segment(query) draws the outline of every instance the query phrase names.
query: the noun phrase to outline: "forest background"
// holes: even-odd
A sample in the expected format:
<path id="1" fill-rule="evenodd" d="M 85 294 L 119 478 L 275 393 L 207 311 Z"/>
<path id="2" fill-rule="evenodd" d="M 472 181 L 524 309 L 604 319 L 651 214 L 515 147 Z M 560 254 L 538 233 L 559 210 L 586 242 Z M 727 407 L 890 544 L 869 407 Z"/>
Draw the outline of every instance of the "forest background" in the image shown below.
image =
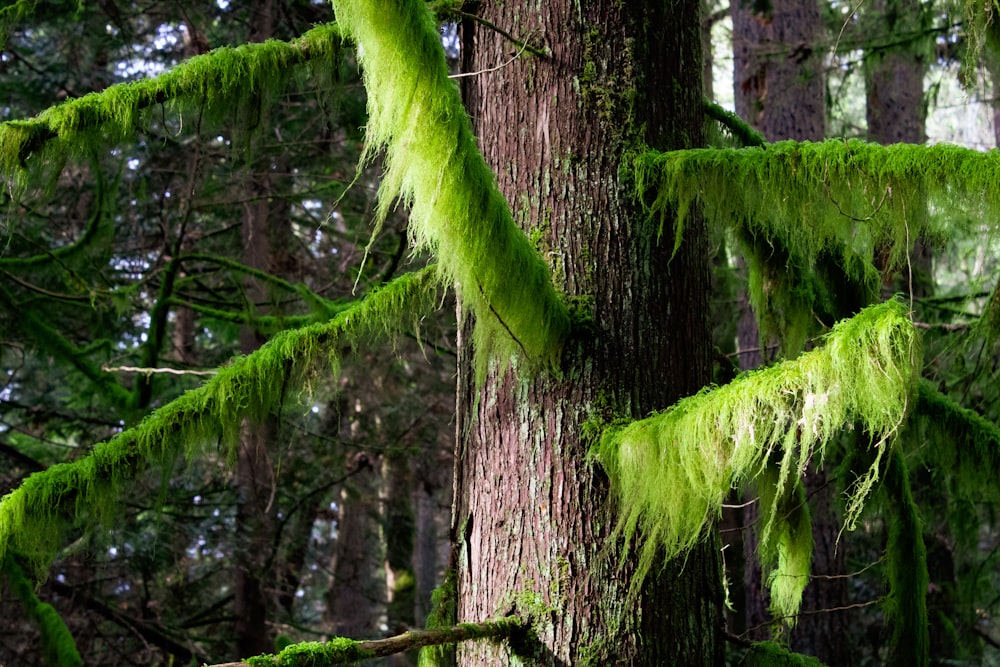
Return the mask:
<path id="1" fill-rule="evenodd" d="M 392 209 L 374 237 L 371 226 L 381 163 L 356 172 L 364 146 L 366 96 L 355 61 L 331 38 L 329 3 L 286 0 L 127 3 L 104 0 L 94 3 L 4 3 L 5 44 L 0 60 L 0 117 L 13 127 L 55 105 L 125 82 L 146 80 L 216 48 L 265 43 L 275 67 L 250 87 L 234 76 L 222 106 L 204 89 L 183 106 L 153 98 L 131 128 L 110 128 L 67 153 L 5 169 L 3 251 L 0 255 L 0 451 L 2 492 L 17 488 L 28 475 L 75 460 L 253 351 L 279 332 L 331 319 L 377 288 L 428 263 L 430 257 L 410 252 L 405 208 Z M 69 649 L 48 655 L 39 605 L 52 604 L 88 665 L 211 663 L 277 651 L 290 643 L 341 635 L 359 639 L 385 636 L 426 625 L 458 537 L 452 514 L 458 326 L 452 295 L 437 295 L 439 308 L 390 338 L 345 341 L 336 352 L 339 375 L 312 374 L 306 387 L 274 387 L 272 413 L 263 423 L 237 422 L 234 447 L 188 452 L 139 476 L 112 522 L 74 526 L 38 587 L 22 585 L 38 572 L 9 561 L 0 606 L 0 665 L 74 664 Z M 987 50 L 970 53 L 963 7 L 882 0 L 868 4 L 785 2 L 703 7 L 706 96 L 734 109 L 770 141 L 862 138 L 882 143 L 951 141 L 982 151 L 998 145 L 1000 104 L 991 84 L 998 67 Z M 792 648 L 832 664 L 883 664 L 892 649 L 886 622 L 885 502 L 874 498 L 854 531 L 841 532 L 843 504 L 836 481 L 812 470 L 807 489 L 814 506 L 816 565 L 795 629 L 773 623 L 760 569 L 754 565 L 753 492 L 729 498 L 721 519 L 730 662 L 740 664 L 749 643 L 775 634 Z M 915 464 L 911 473 L 915 493 L 923 491 L 931 663 L 1000 665 L 1000 544 L 989 468 L 952 483 L 937 466 Z M 997 337 L 981 328 L 996 278 L 997 246 L 988 226 L 969 219 L 947 243 L 931 240 L 911 257 L 910 272 L 886 277 L 884 294 L 902 293 L 924 338 L 924 376 L 938 392 L 996 425 L 1000 419 Z M 721 234 L 713 236 L 713 327 L 716 382 L 781 356 L 767 331 L 762 339 L 748 305 L 746 267 Z M 475 9 L 435 2 L 452 71 L 462 75 L 457 27 Z M 483 24 L 509 39 L 511 58 L 532 58 L 532 34 Z M 714 111 L 713 141 L 732 146 L 737 122 Z M 387 664 L 415 664 L 416 655 L 399 655 Z M 228 66 L 239 73 L 241 51 L 233 49 Z M 789 61 L 797 66 L 788 75 L 770 71 Z"/>

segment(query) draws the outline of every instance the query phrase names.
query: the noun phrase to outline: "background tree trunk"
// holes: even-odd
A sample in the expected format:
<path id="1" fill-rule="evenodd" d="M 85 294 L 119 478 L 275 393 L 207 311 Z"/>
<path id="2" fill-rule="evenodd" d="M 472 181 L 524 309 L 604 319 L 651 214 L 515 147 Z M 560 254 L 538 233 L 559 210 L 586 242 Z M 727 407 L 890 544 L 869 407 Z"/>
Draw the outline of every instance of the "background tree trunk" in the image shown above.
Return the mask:
<path id="1" fill-rule="evenodd" d="M 465 80 L 466 102 L 484 153 L 521 226 L 538 234 L 540 249 L 569 296 L 593 296 L 594 333 L 568 342 L 561 380 L 547 374 L 527 382 L 494 367 L 481 390 L 472 379 L 470 346 L 461 343 L 455 530 L 460 546 L 457 565 L 459 621 L 479 621 L 505 612 L 538 613 L 537 639 L 516 648 L 543 664 L 708 665 L 721 664 L 719 568 L 716 541 L 706 540 L 685 559 L 653 571 L 634 601 L 625 600 L 634 560 L 619 562 L 623 547 L 614 536 L 607 477 L 588 460 L 582 425 L 592 418 L 640 417 L 698 389 L 710 376 L 707 293 L 709 260 L 703 223 L 689 219 L 681 249 L 670 262 L 672 229 L 662 243 L 636 204 L 631 185 L 620 174 L 622 156 L 645 141 L 661 149 L 692 147 L 702 143 L 699 1 L 669 3 L 600 1 L 584 4 L 557 0 L 537 6 L 523 2 L 486 4 L 479 9 L 485 19 L 552 51 L 548 58 L 521 58 L 497 70 L 518 49 L 500 35 L 466 21 L 463 25 L 463 70 L 482 72 Z M 479 642 L 459 648 L 461 664 L 510 664 L 505 649 Z"/>

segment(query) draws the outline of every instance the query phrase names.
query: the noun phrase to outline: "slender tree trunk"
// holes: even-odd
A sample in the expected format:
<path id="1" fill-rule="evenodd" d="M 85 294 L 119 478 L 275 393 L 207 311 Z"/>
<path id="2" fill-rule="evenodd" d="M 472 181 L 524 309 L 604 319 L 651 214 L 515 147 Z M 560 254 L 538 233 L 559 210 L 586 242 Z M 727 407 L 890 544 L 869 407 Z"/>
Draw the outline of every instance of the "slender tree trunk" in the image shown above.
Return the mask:
<path id="1" fill-rule="evenodd" d="M 382 636 L 382 626 L 386 618 L 386 603 L 385 550 L 381 528 L 380 477 L 376 462 L 367 453 L 358 453 L 351 465 L 362 469 L 355 473 L 342 493 L 339 503 L 338 524 L 333 580 L 327 594 L 327 620 L 331 623 L 334 634 L 358 639 Z"/>
<path id="2" fill-rule="evenodd" d="M 645 142 L 662 149 L 696 147 L 702 140 L 699 2 L 601 1 L 587 3 L 555 0 L 545 3 L 484 3 L 481 17 L 552 51 L 550 57 L 521 58 L 497 70 L 517 48 L 498 33 L 464 22 L 463 70 L 481 73 L 465 79 L 467 104 L 485 155 L 523 228 L 534 230 L 562 288 L 594 314 L 593 332 L 567 343 L 561 378 L 545 375 L 525 381 L 495 367 L 481 388 L 474 384 L 467 335 L 461 340 L 455 530 L 460 549 L 457 558 L 458 620 L 479 621 L 512 611 L 536 615 L 535 638 L 514 649 L 545 665 L 712 665 L 721 664 L 719 565 L 716 540 L 706 540 L 684 560 L 655 568 L 632 601 L 625 596 L 636 564 L 612 533 L 614 522 L 606 476 L 588 459 L 582 425 L 593 418 L 640 417 L 702 387 L 711 377 L 707 297 L 709 259 L 703 222 L 689 218 L 680 251 L 670 260 L 672 230 L 666 228 L 662 242 L 639 208 L 622 166 L 622 157 Z M 479 642 L 459 648 L 460 664 L 507 665 L 511 660 L 506 648 Z"/>

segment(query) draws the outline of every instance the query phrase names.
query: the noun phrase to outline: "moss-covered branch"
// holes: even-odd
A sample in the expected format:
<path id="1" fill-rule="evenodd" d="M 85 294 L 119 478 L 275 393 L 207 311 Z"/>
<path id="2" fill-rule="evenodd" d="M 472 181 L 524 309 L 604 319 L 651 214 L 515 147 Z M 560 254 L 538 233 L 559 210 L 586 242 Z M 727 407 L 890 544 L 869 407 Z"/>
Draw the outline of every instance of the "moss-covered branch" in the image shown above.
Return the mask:
<path id="1" fill-rule="evenodd" d="M 116 408 L 125 409 L 129 407 L 132 395 L 117 380 L 114 375 L 105 372 L 87 359 L 88 350 L 78 348 L 44 320 L 30 308 L 22 308 L 8 291 L 0 287 L 0 304 L 6 312 L 11 321 L 19 326 L 26 332 L 28 340 L 40 350 L 71 366 L 93 383 L 95 389 L 105 396 Z"/>
<path id="2" fill-rule="evenodd" d="M 207 118 L 238 117 L 264 93 L 279 89 L 292 67 L 312 62 L 319 71 L 333 71 L 340 60 L 340 33 L 335 25 L 318 26 L 292 42 L 272 40 L 259 44 L 246 44 L 235 48 L 223 47 L 193 58 L 157 77 L 113 86 L 101 92 L 87 95 L 50 108 L 32 119 L 0 123 L 0 172 L 22 187 L 26 184 L 27 160 L 36 155 L 55 157 L 67 154 L 81 154 L 89 145 L 118 141 L 135 133 L 142 111 L 155 105 L 186 102 L 196 103 Z"/>
<path id="3" fill-rule="evenodd" d="M 703 101 L 703 106 L 706 116 L 716 121 L 729 130 L 736 139 L 745 147 L 763 147 L 767 143 L 764 135 L 750 125 L 736 114 L 725 109 L 719 105 L 707 99 Z"/>
<path id="4" fill-rule="evenodd" d="M 336 638 L 327 642 L 305 642 L 288 646 L 278 654 L 252 657 L 243 662 L 222 663 L 211 667 L 327 667 L 335 665 L 350 664 L 363 660 L 387 656 L 424 647 L 486 639 L 499 641 L 525 629 L 526 624 L 518 617 L 505 617 L 499 619 L 477 623 L 464 623 L 447 628 L 409 631 L 400 635 L 379 640 L 357 641 L 344 638 Z"/>
<path id="5" fill-rule="evenodd" d="M 97 520 L 113 520 L 128 482 L 152 464 L 169 464 L 183 452 L 207 443 L 221 442 L 232 455 L 243 419 L 262 419 L 288 388 L 308 386 L 312 375 L 338 366 L 338 348 L 342 343 L 368 335 L 383 334 L 416 325 L 418 317 L 436 309 L 439 280 L 433 266 L 414 274 L 407 274 L 381 288 L 329 321 L 279 334 L 253 354 L 235 359 L 202 387 L 188 392 L 152 414 L 136 426 L 95 447 L 89 455 L 74 462 L 57 465 L 27 478 L 24 483 L 0 501 L 0 558 L 11 549 L 26 557 L 40 576 L 59 548 L 63 532 L 83 513 Z"/>
<path id="6" fill-rule="evenodd" d="M 21 601 L 29 617 L 38 625 L 41 636 L 41 644 L 45 658 L 45 664 L 50 667 L 82 667 L 83 662 L 73 638 L 59 613 L 50 604 L 41 602 L 36 595 L 33 587 L 26 577 L 12 554 L 7 553 L 6 558 L 0 558 L 2 562 L 2 571 L 6 574 L 10 589 Z"/>
<path id="7" fill-rule="evenodd" d="M 550 282 L 549 269 L 514 222 L 508 207 L 478 149 L 455 82 L 449 80 L 444 53 L 434 19 L 423 0 L 377 3 L 366 0 L 334 0 L 334 9 L 341 28 L 356 41 L 368 97 L 369 116 L 365 161 L 384 148 L 386 153 L 386 171 L 379 191 L 378 220 L 382 220 L 398 198 L 411 208 L 409 228 L 416 246 L 434 251 L 447 278 L 457 283 L 465 305 L 476 314 L 475 343 L 480 377 L 491 357 L 505 359 L 522 352 L 530 364 L 541 366 L 554 362 L 570 325 L 567 310 Z"/>
<path id="8" fill-rule="evenodd" d="M 922 381 L 919 386 L 917 413 L 944 433 L 948 439 L 958 445 L 968 458 L 973 458 L 976 466 L 993 470 L 1000 469 L 1000 428 L 974 411 L 962 407 L 934 388 L 930 382 Z"/>
<path id="9" fill-rule="evenodd" d="M 963 233 L 981 235 L 978 226 L 1000 215 L 1000 153 L 982 153 L 954 146 L 879 145 L 856 141 L 831 140 L 819 143 L 789 141 L 741 149 L 706 149 L 640 154 L 633 163 L 639 191 L 658 193 L 649 212 L 662 216 L 675 209 L 680 219 L 674 243 L 681 243 L 685 214 L 696 207 L 714 224 L 733 233 L 748 256 L 751 272 L 750 297 L 765 332 L 801 341 L 816 315 L 838 314 L 837 295 L 855 294 L 854 302 L 878 293 L 880 277 L 905 267 L 910 249 L 919 237 L 929 242 Z"/>
<path id="10" fill-rule="evenodd" d="M 854 318 L 838 323 L 826 337 L 823 346 L 793 360 L 743 375 L 727 385 L 699 393 L 652 417 L 605 430 L 593 453 L 609 473 L 620 512 L 619 530 L 627 540 L 641 534 L 640 559 L 636 585 L 653 565 L 654 557 L 676 557 L 695 545 L 718 516 L 729 489 L 755 481 L 770 484 L 779 496 L 795 489 L 811 457 L 822 459 L 825 444 L 841 429 L 858 423 L 872 439 L 875 461 L 850 492 L 846 524 L 852 528 L 865 498 L 878 477 L 881 453 L 889 446 L 913 403 L 920 360 L 919 338 L 902 304 L 892 301 L 865 309 Z M 775 575 L 789 586 L 775 603 L 787 607 L 776 610 L 787 616 L 795 613 L 805 581 L 801 571 L 804 517 L 786 509 L 797 504 L 775 501 L 762 508 L 761 552 L 778 554 Z M 769 481 L 764 474 L 772 467 L 776 470 Z"/>

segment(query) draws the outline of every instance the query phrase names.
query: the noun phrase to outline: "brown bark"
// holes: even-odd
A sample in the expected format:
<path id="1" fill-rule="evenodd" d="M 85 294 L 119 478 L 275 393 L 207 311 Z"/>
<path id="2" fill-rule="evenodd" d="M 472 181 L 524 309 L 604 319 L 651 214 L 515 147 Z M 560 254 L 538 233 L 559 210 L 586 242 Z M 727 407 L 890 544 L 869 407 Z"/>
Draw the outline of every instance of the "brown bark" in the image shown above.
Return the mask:
<path id="1" fill-rule="evenodd" d="M 458 621 L 474 621 L 502 614 L 535 612 L 537 640 L 516 648 L 542 664 L 709 665 L 721 663 L 718 554 L 713 540 L 706 541 L 685 559 L 653 570 L 634 601 L 625 596 L 635 564 L 614 537 L 607 478 L 587 457 L 588 444 L 581 436 L 583 424 L 594 417 L 643 416 L 697 390 L 711 378 L 707 295 L 709 261 L 703 223 L 690 218 L 681 248 L 670 262 L 671 242 L 658 242 L 620 170 L 623 154 L 643 141 L 662 149 L 698 146 L 702 140 L 699 0 L 672 3 L 556 0 L 544 4 L 487 3 L 480 9 L 487 20 L 552 51 L 548 58 L 521 58 L 498 70 L 514 48 L 500 36 L 467 21 L 463 26 L 463 70 L 482 72 L 465 80 L 466 102 L 483 150 L 521 226 L 539 233 L 543 252 L 567 295 L 593 297 L 593 331 L 568 342 L 560 380 L 547 374 L 528 381 L 494 369 L 480 390 L 473 381 L 467 335 L 461 340 L 455 530 L 458 541 Z M 460 664 L 510 664 L 506 648 L 480 643 L 459 648 Z"/>
<path id="2" fill-rule="evenodd" d="M 822 63 L 823 49 L 823 28 L 817 0 L 772 0 L 770 13 L 756 12 L 751 3 L 737 0 L 732 3 L 735 105 L 737 114 L 762 131 L 769 142 L 780 139 L 821 140 L 825 134 L 825 80 Z"/>

